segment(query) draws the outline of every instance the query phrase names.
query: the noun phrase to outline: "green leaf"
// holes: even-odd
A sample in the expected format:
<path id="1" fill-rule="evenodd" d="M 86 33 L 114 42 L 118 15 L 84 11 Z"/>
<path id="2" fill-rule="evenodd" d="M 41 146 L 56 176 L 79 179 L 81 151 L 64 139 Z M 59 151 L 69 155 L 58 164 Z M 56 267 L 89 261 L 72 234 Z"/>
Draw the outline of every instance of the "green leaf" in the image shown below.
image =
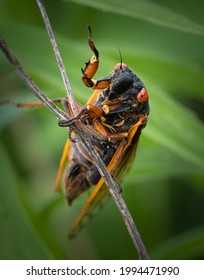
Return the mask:
<path id="1" fill-rule="evenodd" d="M 192 33 L 204 36 L 204 26 L 200 25 L 188 18 L 180 14 L 162 6 L 151 1 L 135 0 L 125 0 L 127 1 L 119 0 L 101 0 L 97 1 L 93 0 L 89 0 L 85 1 L 81 0 L 64 0 L 69 1 L 101 10 L 101 11 L 110 13 L 114 13 L 118 15 L 122 15 L 130 17 L 135 18 L 141 19 L 151 23 L 185 32 Z"/>

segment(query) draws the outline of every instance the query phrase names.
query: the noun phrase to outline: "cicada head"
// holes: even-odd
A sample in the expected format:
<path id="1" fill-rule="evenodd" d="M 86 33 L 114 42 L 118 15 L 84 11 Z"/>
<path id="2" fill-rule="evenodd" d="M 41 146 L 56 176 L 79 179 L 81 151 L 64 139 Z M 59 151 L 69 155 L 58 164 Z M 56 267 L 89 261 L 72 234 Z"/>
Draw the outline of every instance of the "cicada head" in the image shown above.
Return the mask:
<path id="1" fill-rule="evenodd" d="M 129 104 L 130 102 L 132 106 L 137 111 L 138 115 L 148 115 L 150 110 L 149 106 L 149 102 L 148 93 L 143 83 L 139 77 L 135 74 L 132 71 L 126 64 L 122 63 L 123 64 L 120 63 L 116 64 L 113 71 L 112 72 L 112 80 L 108 94 L 108 99 L 111 100 L 117 100 L 117 99 L 121 100 L 121 102 L 125 100 L 129 100 Z"/>

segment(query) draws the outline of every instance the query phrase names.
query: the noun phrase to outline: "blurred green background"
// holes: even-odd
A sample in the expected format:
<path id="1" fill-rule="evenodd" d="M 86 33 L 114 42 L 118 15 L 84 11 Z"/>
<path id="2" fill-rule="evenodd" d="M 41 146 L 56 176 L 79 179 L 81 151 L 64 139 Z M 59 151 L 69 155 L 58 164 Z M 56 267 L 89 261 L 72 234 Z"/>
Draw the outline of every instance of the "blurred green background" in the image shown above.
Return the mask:
<path id="1" fill-rule="evenodd" d="M 150 96 L 151 112 L 148 124 L 141 137 L 137 154 L 131 169 L 122 182 L 124 198 L 131 212 L 151 258 L 156 259 L 204 259 L 204 253 L 204 109 L 204 19 L 203 14 L 204 4 L 202 0 L 172 1 L 106 0 L 50 1 L 44 1 L 69 77 L 75 97 L 84 104 L 92 92 L 81 83 L 81 69 L 92 54 L 87 45 L 87 33 L 83 26 L 87 23 L 91 24 L 95 43 L 100 52 L 100 67 L 96 77 L 103 77 L 109 74 L 113 67 L 119 60 L 118 45 L 124 60 L 145 83 Z M 9 106 L 0 106 L 0 127 L 1 131 L 0 152 L 0 259 L 136 259 L 137 255 L 124 225 L 114 203 L 110 200 L 104 208 L 83 230 L 76 238 L 70 241 L 67 237 L 70 227 L 86 200 L 87 194 L 82 195 L 71 208 L 67 206 L 63 193 L 54 193 L 54 183 L 63 146 L 67 138 L 67 130 L 57 126 L 57 119 L 46 109 L 19 109 Z M 45 93 L 51 98 L 65 96 L 65 92 L 55 59 L 36 2 L 29 0 L 0 0 L 0 32 L 24 67 Z M 16 101 L 34 101 L 35 97 L 24 85 L 1 53 L 0 56 L 0 97 Z"/>

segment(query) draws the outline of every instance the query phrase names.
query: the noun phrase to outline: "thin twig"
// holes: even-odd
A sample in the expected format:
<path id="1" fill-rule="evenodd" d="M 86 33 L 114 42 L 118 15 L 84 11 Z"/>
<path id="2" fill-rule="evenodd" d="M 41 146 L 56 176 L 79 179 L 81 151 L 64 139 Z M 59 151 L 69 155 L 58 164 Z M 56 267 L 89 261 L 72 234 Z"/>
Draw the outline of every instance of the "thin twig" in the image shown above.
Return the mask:
<path id="1" fill-rule="evenodd" d="M 80 126 L 80 123 L 70 125 L 80 140 L 84 145 L 87 149 L 97 168 L 100 174 L 103 178 L 115 202 L 126 225 L 128 231 L 132 239 L 134 245 L 138 253 L 140 259 L 149 259 L 149 257 L 141 238 L 130 213 L 121 195 L 118 191 L 118 184 L 113 178 L 108 171 L 104 163 L 98 153 L 93 148 L 91 139 L 88 134 L 84 132 Z M 26 84 L 49 110 L 56 115 L 59 120 L 70 120 L 69 116 L 64 112 L 49 99 L 39 88 L 29 76 L 23 69 L 18 61 L 14 55 L 12 54 L 4 40 L 0 37 L 0 47 L 7 58 L 16 71 Z M 57 54 L 55 53 L 57 60 L 63 79 L 64 83 L 71 89 L 63 64 L 61 64 L 61 57 L 58 50 L 56 42 L 52 35 L 52 43 L 54 51 L 55 52 L 57 48 Z M 52 31 L 48 18 L 41 0 L 36 0 L 42 9 L 42 17 L 46 16 L 45 24 L 47 29 Z M 72 94 L 68 93 L 70 98 L 73 102 Z M 50 36 L 53 32 L 48 32 Z M 73 105 L 72 111 L 75 110 Z"/>
<path id="2" fill-rule="evenodd" d="M 70 84 L 67 73 L 62 60 L 57 44 L 55 38 L 49 19 L 47 13 L 43 4 L 41 0 L 36 0 L 37 3 L 43 19 L 49 38 L 54 51 L 54 52 L 57 62 L 64 84 L 67 94 L 68 99 L 74 116 L 76 116 L 78 113 L 77 109 L 75 105 L 73 96 Z"/>

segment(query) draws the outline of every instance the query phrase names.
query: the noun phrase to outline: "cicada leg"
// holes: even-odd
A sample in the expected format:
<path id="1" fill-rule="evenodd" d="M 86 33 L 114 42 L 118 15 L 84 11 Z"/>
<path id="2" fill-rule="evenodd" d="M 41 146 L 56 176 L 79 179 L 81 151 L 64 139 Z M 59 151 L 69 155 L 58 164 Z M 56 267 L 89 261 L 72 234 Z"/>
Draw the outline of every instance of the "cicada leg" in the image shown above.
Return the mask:
<path id="1" fill-rule="evenodd" d="M 102 110 L 97 106 L 92 105 L 96 99 L 97 99 L 101 92 L 100 90 L 95 90 L 91 97 L 89 99 L 87 103 L 84 107 L 79 103 L 75 100 L 75 103 L 79 113 L 78 114 L 78 115 L 74 117 L 71 110 L 69 103 L 66 99 L 64 102 L 64 105 L 66 112 L 70 115 L 72 119 L 68 121 L 61 121 L 57 124 L 60 124 L 58 125 L 64 127 L 68 126 L 76 120 L 80 119 L 85 118 L 85 115 L 92 118 L 101 116 L 102 112 Z"/>
<path id="2" fill-rule="evenodd" d="M 14 106 L 18 108 L 19 108 L 40 107 L 45 105 L 41 102 L 16 102 L 9 100 L 1 100 L 0 103 L 0 105 L 2 105 L 6 104 Z M 51 100 L 53 101 L 51 102 L 58 103 L 63 103 L 64 99 L 62 98 L 56 98 Z"/>
<path id="3" fill-rule="evenodd" d="M 109 86 L 111 81 L 111 77 L 110 76 L 97 80 L 92 79 L 97 71 L 99 64 L 99 53 L 95 46 L 95 45 L 92 39 L 92 34 L 90 26 L 88 24 L 87 28 L 89 32 L 89 34 L 88 43 L 90 48 L 93 52 L 94 54 L 91 58 L 86 64 L 85 68 L 81 70 L 83 74 L 82 79 L 83 83 L 88 87 L 90 87 L 94 89 L 103 89 Z"/>

